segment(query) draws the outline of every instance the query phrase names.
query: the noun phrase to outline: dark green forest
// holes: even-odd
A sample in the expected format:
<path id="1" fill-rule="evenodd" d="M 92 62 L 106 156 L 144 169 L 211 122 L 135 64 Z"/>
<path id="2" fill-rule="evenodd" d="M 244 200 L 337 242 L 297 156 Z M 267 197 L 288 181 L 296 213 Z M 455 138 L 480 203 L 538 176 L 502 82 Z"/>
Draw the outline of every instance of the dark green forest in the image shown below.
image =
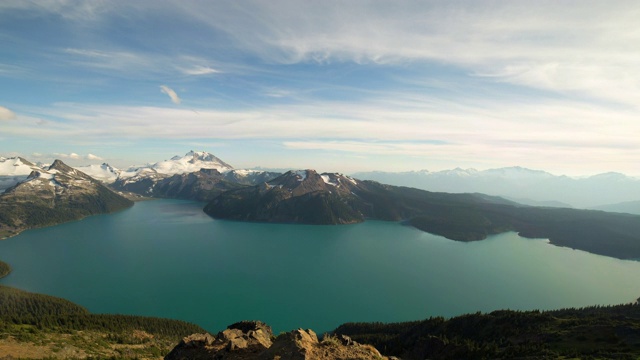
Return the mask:
<path id="1" fill-rule="evenodd" d="M 32 293 L 0 285 L 0 333 L 10 331 L 13 325 L 30 325 L 39 331 L 73 332 L 71 331 L 93 330 L 103 332 L 115 336 L 131 330 L 140 330 L 155 335 L 160 335 L 178 340 L 183 337 L 193 333 L 201 333 L 206 331 L 200 327 L 183 321 L 159 318 L 125 315 L 93 314 L 84 308 L 67 300 L 46 295 Z"/>
<path id="2" fill-rule="evenodd" d="M 396 356 L 406 359 L 497 359 L 533 358 L 632 359 L 640 358 L 640 305 L 637 303 L 613 306 L 596 306 L 578 309 L 565 309 L 550 311 L 519 311 L 501 310 L 486 314 L 478 313 L 460 316 L 449 319 L 434 317 L 421 321 L 397 323 L 346 323 L 337 328 L 334 333 L 349 336 L 356 341 L 373 345 L 383 354 Z"/>

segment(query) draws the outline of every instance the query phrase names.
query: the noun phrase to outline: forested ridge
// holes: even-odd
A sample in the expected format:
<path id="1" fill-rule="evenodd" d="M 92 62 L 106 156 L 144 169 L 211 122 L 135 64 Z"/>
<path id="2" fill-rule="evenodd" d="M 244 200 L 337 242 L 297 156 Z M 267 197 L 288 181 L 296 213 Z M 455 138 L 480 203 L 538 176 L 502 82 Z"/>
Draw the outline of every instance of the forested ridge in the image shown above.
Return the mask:
<path id="1" fill-rule="evenodd" d="M 206 331 L 199 326 L 184 321 L 152 317 L 110 314 L 92 314 L 86 309 L 65 299 L 28 292 L 0 285 L 0 346 L 8 339 L 10 344 L 18 343 L 33 347 L 51 349 L 52 353 L 44 352 L 42 357 L 47 357 L 58 352 L 67 351 L 74 354 L 85 354 L 98 358 L 143 358 L 164 356 L 184 337 L 194 333 L 202 333 Z"/>
<path id="2" fill-rule="evenodd" d="M 10 265 L 2 261 L 0 261 L 0 278 L 2 278 L 6 276 L 11 272 L 11 268 Z"/>
<path id="3" fill-rule="evenodd" d="M 640 356 L 640 306 L 637 302 L 632 304 L 609 306 L 597 306 L 575 309 L 565 309 L 550 311 L 519 311 L 501 310 L 485 314 L 479 313 L 463 315 L 449 319 L 434 317 L 420 321 L 396 323 L 346 323 L 337 328 L 334 333 L 349 336 L 359 342 L 371 344 L 384 354 L 398 356 L 404 359 L 451 359 L 472 358 L 477 359 L 500 358 L 603 358 L 636 359 Z"/>

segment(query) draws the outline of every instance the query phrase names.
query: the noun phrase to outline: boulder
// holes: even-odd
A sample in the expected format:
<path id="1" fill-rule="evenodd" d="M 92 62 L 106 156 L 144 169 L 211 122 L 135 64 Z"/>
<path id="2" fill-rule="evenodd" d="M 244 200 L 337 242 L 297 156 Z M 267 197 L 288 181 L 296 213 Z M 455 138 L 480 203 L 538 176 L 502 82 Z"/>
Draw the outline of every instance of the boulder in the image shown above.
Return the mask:
<path id="1" fill-rule="evenodd" d="M 215 338 L 208 334 L 195 334 L 185 338 L 166 356 L 164 360 L 203 360 L 208 359 L 225 360 L 266 359 L 293 360 L 373 359 L 386 359 L 373 347 L 369 345 L 360 345 L 346 336 L 337 337 L 330 337 L 331 341 L 319 341 L 316 333 L 312 330 L 299 329 L 282 334 L 272 341 L 273 334 L 270 326 L 258 321 L 244 321 L 231 325 L 225 330 L 217 334 Z"/>

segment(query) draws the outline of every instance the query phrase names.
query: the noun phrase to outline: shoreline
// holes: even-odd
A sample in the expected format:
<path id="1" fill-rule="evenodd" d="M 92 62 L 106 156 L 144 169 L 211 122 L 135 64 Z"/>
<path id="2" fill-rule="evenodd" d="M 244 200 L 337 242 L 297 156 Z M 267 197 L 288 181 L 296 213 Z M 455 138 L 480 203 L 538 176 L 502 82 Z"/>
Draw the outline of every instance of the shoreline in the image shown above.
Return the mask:
<path id="1" fill-rule="evenodd" d="M 10 265 L 0 260 L 0 279 L 1 279 L 9 275 L 12 271 L 12 269 Z"/>

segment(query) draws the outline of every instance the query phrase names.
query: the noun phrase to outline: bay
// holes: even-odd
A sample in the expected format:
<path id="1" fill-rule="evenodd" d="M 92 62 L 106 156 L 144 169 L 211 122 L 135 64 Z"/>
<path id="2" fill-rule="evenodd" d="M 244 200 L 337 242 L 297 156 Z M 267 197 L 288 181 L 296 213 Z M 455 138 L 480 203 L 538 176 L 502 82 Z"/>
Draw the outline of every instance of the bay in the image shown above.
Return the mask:
<path id="1" fill-rule="evenodd" d="M 453 316 L 470 312 L 509 309 L 532 310 L 634 302 L 640 295 L 640 262 L 620 260 L 551 245 L 544 240 L 523 239 L 514 233 L 501 234 L 479 242 L 463 243 L 428 234 L 398 223 L 373 221 L 352 225 L 318 226 L 232 222 L 212 219 L 202 212 L 203 203 L 174 200 L 137 202 L 132 208 L 113 214 L 97 216 L 52 227 L 27 231 L 15 237 L 0 242 L 0 258 L 12 266 L 13 272 L 0 283 L 22 289 L 66 298 L 96 313 L 116 313 L 166 317 L 194 322 L 214 333 L 239 320 L 261 320 L 271 325 L 276 333 L 297 328 L 311 328 L 319 332 L 328 331 L 345 322 L 360 321 L 392 322 L 424 319 L 430 316 Z"/>

